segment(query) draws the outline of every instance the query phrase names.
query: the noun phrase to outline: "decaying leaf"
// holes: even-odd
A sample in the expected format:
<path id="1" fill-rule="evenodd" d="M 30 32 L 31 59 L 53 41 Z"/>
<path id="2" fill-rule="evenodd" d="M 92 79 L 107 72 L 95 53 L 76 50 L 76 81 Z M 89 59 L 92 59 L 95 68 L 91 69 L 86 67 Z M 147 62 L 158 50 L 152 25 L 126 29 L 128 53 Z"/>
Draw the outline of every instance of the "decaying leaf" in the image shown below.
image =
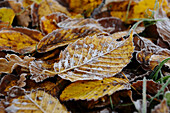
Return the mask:
<path id="1" fill-rule="evenodd" d="M 120 78 L 111 77 L 109 78 L 105 78 L 102 80 L 86 81 L 78 81 L 73 83 L 66 87 L 60 96 L 60 98 L 62 101 L 75 100 L 93 100 L 91 99 L 97 100 L 97 99 L 106 95 L 110 95 L 117 91 L 125 89 L 130 89 L 130 85 L 127 80 Z"/>
<path id="2" fill-rule="evenodd" d="M 57 113 L 61 112 L 64 113 L 68 113 L 67 109 L 59 102 L 59 100 L 46 93 L 47 92 L 39 90 L 35 92 L 32 92 L 29 94 L 15 98 L 10 100 L 10 106 L 9 106 L 6 108 L 5 109 L 6 112 L 13 112 L 17 113 L 24 112 L 30 113 L 34 112 L 39 113 L 46 113 L 44 112 L 48 113 L 52 112 Z"/>
<path id="3" fill-rule="evenodd" d="M 30 61 L 29 68 L 30 72 L 32 76 L 31 75 L 31 79 L 37 81 L 35 82 L 40 82 L 47 78 L 55 76 L 57 74 L 53 74 L 46 72 L 47 73 L 43 73 L 44 70 L 51 70 L 52 72 L 53 68 L 53 64 L 47 64 L 46 62 L 42 61 L 32 61 L 31 63 Z"/>
<path id="4" fill-rule="evenodd" d="M 86 36 L 91 36 L 97 33 L 103 32 L 101 30 L 95 27 L 83 26 L 79 26 L 81 27 L 70 28 L 66 28 L 54 30 L 53 32 L 45 36 L 39 43 L 37 47 L 39 53 L 40 52 L 47 52 L 56 48 L 59 47 L 67 45 L 70 43 L 74 42 L 79 39 L 82 38 L 84 38 Z"/>
<path id="5" fill-rule="evenodd" d="M 157 30 L 159 34 L 165 42 L 167 42 L 169 45 L 170 47 L 170 21 L 168 17 L 167 17 L 165 12 L 164 12 L 162 8 L 161 8 L 157 11 L 156 12 L 154 16 L 155 19 L 165 19 L 162 21 L 157 21 L 156 24 Z"/>
<path id="6" fill-rule="evenodd" d="M 24 67 L 28 68 L 30 62 L 34 60 L 36 58 L 32 57 L 25 56 L 24 59 L 22 59 L 18 56 L 14 54 L 8 54 L 7 56 L 6 54 L 6 59 L 4 58 L 0 58 L 0 65 L 1 69 L 0 67 L 0 73 L 12 73 L 12 72 L 18 65 Z"/>
<path id="7" fill-rule="evenodd" d="M 133 48 L 134 50 L 133 41 L 132 43 L 133 38 L 132 33 L 129 38 L 125 40 L 124 39 L 113 34 L 113 35 L 109 36 L 99 35 L 95 35 L 91 37 L 89 36 L 81 40 L 78 40 L 72 44 L 68 45 L 68 46 L 64 51 L 60 53 L 60 60 L 59 62 L 54 64 L 54 68 L 56 72 L 61 78 L 71 80 L 69 81 L 86 80 L 100 80 L 106 77 L 111 77 L 118 73 L 119 72 L 129 63 L 131 58 L 132 58 Z M 120 40 L 118 39 L 121 38 Z"/>
<path id="8" fill-rule="evenodd" d="M 6 50 L 17 52 L 22 54 L 34 51 L 36 47 L 36 43 L 37 45 L 38 41 L 36 41 L 29 36 L 20 32 L 11 30 L 1 30 L 0 33 L 0 50 Z"/>
<path id="9" fill-rule="evenodd" d="M 169 108 L 166 103 L 166 100 L 164 100 L 158 105 L 154 107 L 156 108 L 152 109 L 152 113 L 168 113 L 169 112 Z"/>
<path id="10" fill-rule="evenodd" d="M 11 25 L 15 16 L 15 14 L 13 10 L 9 8 L 0 8 L 0 20 L 4 22 L 8 22 L 9 25 Z"/>
<path id="11" fill-rule="evenodd" d="M 164 49 L 156 45 L 149 40 L 145 38 L 140 37 L 140 39 L 136 37 L 134 38 L 134 42 L 136 46 L 136 47 L 140 48 L 140 52 L 139 50 L 136 56 L 137 61 L 142 64 L 144 69 L 152 69 L 152 71 L 155 67 L 156 66 L 162 61 L 165 59 L 170 57 L 170 51 L 168 49 Z M 168 62 L 164 64 L 168 66 L 170 65 L 170 61 L 168 61 Z"/>
<path id="12" fill-rule="evenodd" d="M 30 24 L 28 23 L 31 22 L 31 20 L 29 16 L 29 11 L 26 9 L 22 9 L 22 7 L 20 3 L 15 1 L 8 0 L 8 4 L 9 3 L 11 7 L 17 15 L 16 16 L 18 21 L 17 21 L 19 25 L 21 25 L 26 27 Z"/>
<path id="13" fill-rule="evenodd" d="M 71 14 L 67 11 L 68 10 L 57 2 L 58 1 L 52 0 L 41 0 L 43 1 L 39 4 L 34 3 L 32 7 L 31 8 L 31 13 L 33 21 L 33 25 L 34 25 L 38 24 L 40 19 L 42 19 L 40 18 L 49 14 L 51 14 L 55 12 L 61 12 L 69 16 L 71 16 Z"/>
<path id="14" fill-rule="evenodd" d="M 25 82 L 27 74 L 26 73 L 22 73 L 20 76 L 20 78 L 17 82 L 17 86 L 22 87 L 23 87 L 27 84 Z"/>
<path id="15" fill-rule="evenodd" d="M 58 28 L 59 28 L 57 24 L 58 23 L 67 19 L 68 18 L 70 18 L 63 13 L 57 12 L 55 13 L 53 13 L 46 16 L 43 16 L 40 21 L 40 27 L 42 32 L 46 34 L 53 32 L 52 31 L 57 29 Z"/>
<path id="16" fill-rule="evenodd" d="M 12 26 L 8 23 L 10 22 L 6 22 L 0 21 L 0 30 L 3 28 L 11 28 Z"/>

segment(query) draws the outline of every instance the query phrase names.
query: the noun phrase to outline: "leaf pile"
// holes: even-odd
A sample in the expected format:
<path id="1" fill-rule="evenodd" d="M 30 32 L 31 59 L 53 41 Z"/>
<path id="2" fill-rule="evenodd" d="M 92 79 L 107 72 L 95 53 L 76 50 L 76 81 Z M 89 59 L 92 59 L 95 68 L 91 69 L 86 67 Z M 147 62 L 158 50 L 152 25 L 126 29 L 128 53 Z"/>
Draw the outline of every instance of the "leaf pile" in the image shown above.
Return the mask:
<path id="1" fill-rule="evenodd" d="M 5 113 L 18 113 L 22 112 L 27 113 L 32 113 L 36 112 L 40 113 L 77 112 L 128 112 L 169 112 L 169 103 L 170 63 L 169 36 L 170 32 L 169 21 L 169 9 L 167 0 L 153 0 L 149 1 L 145 0 L 123 0 L 119 1 L 115 0 L 27 0 L 18 0 L 14 1 L 8 0 L 3 0 L 0 3 L 0 90 L 0 112 Z"/>

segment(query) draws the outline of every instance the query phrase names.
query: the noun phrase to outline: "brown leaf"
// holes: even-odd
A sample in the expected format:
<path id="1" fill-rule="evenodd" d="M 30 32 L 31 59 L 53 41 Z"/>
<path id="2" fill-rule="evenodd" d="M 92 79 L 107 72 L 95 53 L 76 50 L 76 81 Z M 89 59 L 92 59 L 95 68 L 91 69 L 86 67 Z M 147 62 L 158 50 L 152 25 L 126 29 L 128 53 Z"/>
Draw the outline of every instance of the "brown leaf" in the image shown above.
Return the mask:
<path id="1" fill-rule="evenodd" d="M 165 19 L 162 21 L 158 21 L 156 22 L 157 30 L 159 34 L 166 43 L 167 41 L 170 47 L 170 21 L 168 17 L 167 17 L 165 12 L 164 12 L 162 8 L 162 7 L 158 9 L 160 10 L 157 10 L 154 16 L 155 19 Z"/>
<path id="2" fill-rule="evenodd" d="M 169 112 L 169 108 L 166 103 L 166 102 L 165 98 L 161 103 L 154 107 L 156 108 L 152 109 L 152 113 L 168 113 Z"/>
<path id="3" fill-rule="evenodd" d="M 69 16 L 70 16 L 70 14 L 65 7 L 64 7 L 57 2 L 58 1 L 52 0 L 41 0 L 43 1 L 39 4 L 34 3 L 32 7 L 31 8 L 31 14 L 33 21 L 33 25 L 37 25 L 38 24 L 40 19 L 42 19 L 40 18 L 49 14 L 51 14 L 55 12 L 60 12 L 64 13 Z"/>
<path id="4" fill-rule="evenodd" d="M 51 50 L 55 49 L 62 46 L 68 45 L 70 43 L 74 42 L 79 39 L 82 38 L 84 38 L 86 36 L 91 36 L 97 33 L 103 32 L 101 30 L 95 27 L 83 26 L 81 27 L 66 28 L 55 30 L 51 33 L 45 36 L 39 43 L 37 47 L 39 53 L 40 52 L 47 52 Z"/>
<path id="5" fill-rule="evenodd" d="M 134 49 L 132 39 L 133 41 L 133 38 L 132 33 L 129 38 L 125 40 L 123 38 L 119 37 L 118 36 L 121 34 L 117 33 L 110 36 L 99 35 L 95 35 L 91 37 L 87 36 L 87 37 L 81 40 L 79 40 L 68 46 L 65 50 L 60 53 L 60 60 L 59 62 L 54 64 L 54 68 L 56 72 L 61 78 L 66 79 L 71 81 L 84 80 L 101 80 L 106 77 L 111 77 L 113 76 L 122 70 L 129 62 L 132 57 L 133 49 Z M 115 34 L 120 34 L 117 36 Z"/>
<path id="6" fill-rule="evenodd" d="M 17 82 L 17 86 L 22 87 L 23 87 L 27 84 L 25 82 L 26 78 L 24 78 L 28 75 L 26 73 L 22 73 L 20 76 L 20 78 Z"/>
<path id="7" fill-rule="evenodd" d="M 130 87 L 130 85 L 126 79 L 119 78 L 113 77 L 109 77 L 111 78 L 105 78 L 102 80 L 98 80 L 90 81 L 92 80 L 84 81 L 78 81 L 73 83 L 66 87 L 60 96 L 60 98 L 62 101 L 75 100 L 92 100 L 92 99 L 96 101 L 97 100 L 102 97 L 106 95 L 112 95 L 114 92 L 125 89 L 128 90 Z"/>
<path id="8" fill-rule="evenodd" d="M 51 65 L 43 61 L 32 61 L 31 63 L 30 61 L 29 68 L 30 72 L 32 76 L 31 77 L 30 79 L 37 81 L 35 82 L 40 82 L 47 78 L 55 76 L 57 74 L 53 74 L 46 72 L 47 73 L 42 73 L 46 70 L 50 70 L 53 71 L 53 64 L 51 64 Z"/>
<path id="9" fill-rule="evenodd" d="M 40 21 L 40 27 L 42 32 L 46 34 L 50 33 L 54 30 L 58 29 L 60 27 L 56 24 L 63 21 L 67 19 L 68 18 L 70 18 L 63 13 L 57 12 L 55 13 L 53 13 L 46 16 L 43 16 Z"/>
<path id="10" fill-rule="evenodd" d="M 28 68 L 30 62 L 34 60 L 36 58 L 32 57 L 25 56 L 24 59 L 22 59 L 18 56 L 14 54 L 8 54 L 7 56 L 6 54 L 6 59 L 4 58 L 0 58 L 0 65 L 1 69 L 0 67 L 0 73 L 12 73 L 12 72 L 18 65 L 24 67 Z"/>
<path id="11" fill-rule="evenodd" d="M 36 41 L 27 35 L 17 31 L 9 30 L 1 30 L 0 33 L 0 42 L 1 40 L 0 46 L 0 50 L 6 50 L 17 52 L 22 54 L 34 51 L 36 47 L 36 43 L 37 45 L 38 41 Z"/>
<path id="12" fill-rule="evenodd" d="M 0 103 L 0 113 L 6 113 L 5 110 L 5 108 L 1 100 Z"/>
<path id="13" fill-rule="evenodd" d="M 31 20 L 29 16 L 29 11 L 26 9 L 22 9 L 22 7 L 20 3 L 15 1 L 12 1 L 8 0 L 8 2 L 13 10 L 15 10 L 13 11 L 19 15 L 16 15 L 18 24 L 19 25 L 27 27 L 29 24 L 30 21 L 31 23 Z"/>
<path id="14" fill-rule="evenodd" d="M 164 49 L 156 45 L 149 40 L 145 38 L 139 37 L 141 38 L 136 37 L 135 36 L 134 41 L 136 48 L 137 46 L 136 51 L 138 47 L 138 51 L 139 50 L 136 56 L 137 61 L 142 64 L 143 68 L 149 70 L 147 69 L 152 69 L 152 71 L 155 67 L 156 66 L 162 61 L 170 56 L 170 51 L 168 49 Z M 168 66 L 170 65 L 169 62 L 170 64 L 169 60 L 167 63 L 164 64 Z"/>

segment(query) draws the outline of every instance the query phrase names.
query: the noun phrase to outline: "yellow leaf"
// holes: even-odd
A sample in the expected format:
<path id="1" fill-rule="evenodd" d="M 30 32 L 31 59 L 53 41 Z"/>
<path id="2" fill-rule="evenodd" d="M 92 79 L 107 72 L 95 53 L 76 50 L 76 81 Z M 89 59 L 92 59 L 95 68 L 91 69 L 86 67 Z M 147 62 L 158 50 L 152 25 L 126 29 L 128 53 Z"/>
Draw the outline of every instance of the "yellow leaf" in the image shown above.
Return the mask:
<path id="1" fill-rule="evenodd" d="M 58 28 L 59 28 L 57 24 L 58 23 L 65 20 L 65 19 L 69 18 L 69 17 L 62 13 L 58 12 L 54 13 L 53 13 L 46 16 L 44 16 L 41 18 L 40 25 L 41 31 L 46 34 L 53 32 L 52 31 L 57 29 Z"/>
<path id="2" fill-rule="evenodd" d="M 45 36 L 39 43 L 37 47 L 39 53 L 40 52 L 47 52 L 62 46 L 68 45 L 70 43 L 74 42 L 78 39 L 80 38 L 84 38 L 86 36 L 91 36 L 97 33 L 103 32 L 99 29 L 99 28 L 87 26 L 79 26 L 81 27 L 76 27 L 66 28 L 55 30 L 51 33 Z"/>
<path id="3" fill-rule="evenodd" d="M 30 37 L 27 35 L 17 31 L 11 30 L 1 30 L 0 33 L 0 50 L 8 50 L 16 52 L 23 54 L 25 53 L 34 51 L 36 47 L 36 44 L 39 42 L 36 40 L 32 39 L 32 37 Z"/>
<path id="4" fill-rule="evenodd" d="M 0 8 L 0 20 L 4 22 L 9 22 L 9 25 L 11 25 L 15 16 L 15 14 L 13 10 L 8 8 Z"/>
<path id="5" fill-rule="evenodd" d="M 115 92 L 121 90 L 126 89 L 126 90 L 130 88 L 130 84 L 125 79 L 113 77 L 109 77 L 111 78 L 105 78 L 102 80 L 86 81 L 77 81 L 73 83 L 66 87 L 60 96 L 60 98 L 62 101 L 66 101 L 74 99 L 75 100 L 92 100 L 92 99 L 96 100 L 106 95 L 111 95 Z"/>
<path id="6" fill-rule="evenodd" d="M 81 40 L 78 40 L 72 44 L 68 45 L 66 49 L 62 52 L 60 54 L 60 60 L 59 62 L 54 64 L 54 68 L 56 72 L 61 78 L 69 80 L 73 82 L 73 81 L 82 80 L 100 80 L 107 77 L 111 77 L 118 73 L 119 72 L 129 63 L 131 58 L 132 58 L 133 48 L 134 50 L 133 41 L 132 43 L 133 38 L 132 33 L 128 39 L 126 39 L 126 40 L 113 34 L 113 35 L 109 36 L 99 35 L 100 36 L 95 35 L 91 37 L 87 36 L 87 37 Z"/>
<path id="7" fill-rule="evenodd" d="M 62 105 L 59 101 L 59 100 L 48 94 L 44 91 L 39 90 L 35 92 L 33 92 L 30 94 L 18 97 L 18 98 L 11 99 L 10 102 L 10 106 L 4 109 L 8 112 L 16 111 L 15 112 L 15 113 L 19 113 L 23 112 L 28 113 L 52 113 L 52 112 L 56 113 L 60 113 L 60 112 L 64 113 L 68 113 L 68 112 L 64 105 Z"/>

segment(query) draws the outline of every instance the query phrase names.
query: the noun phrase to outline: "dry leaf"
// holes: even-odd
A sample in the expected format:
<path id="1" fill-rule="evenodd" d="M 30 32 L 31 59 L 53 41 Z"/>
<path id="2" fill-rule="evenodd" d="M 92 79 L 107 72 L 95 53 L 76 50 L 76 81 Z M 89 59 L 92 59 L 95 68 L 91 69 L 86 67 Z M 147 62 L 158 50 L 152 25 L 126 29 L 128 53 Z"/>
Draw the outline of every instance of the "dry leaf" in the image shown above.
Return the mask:
<path id="1" fill-rule="evenodd" d="M 27 74 L 26 73 L 22 73 L 20 76 L 20 78 L 17 82 L 17 86 L 22 87 L 23 87 L 27 84 L 25 82 Z"/>
<path id="2" fill-rule="evenodd" d="M 161 103 L 154 107 L 154 110 L 153 108 L 151 112 L 154 113 L 168 113 L 169 111 L 169 106 L 167 106 L 166 101 L 167 100 L 163 100 Z"/>
<path id="3" fill-rule="evenodd" d="M 5 110 L 5 108 L 1 100 L 0 103 L 0 113 L 6 113 Z"/>
<path id="4" fill-rule="evenodd" d="M 39 42 L 37 41 L 36 41 L 30 37 L 29 36 L 17 31 L 9 30 L 1 30 L 0 33 L 0 50 L 6 50 L 17 52 L 22 54 L 34 51 L 36 47 L 36 44 Z"/>
<path id="5" fill-rule="evenodd" d="M 39 90 L 35 92 L 32 92 L 29 94 L 15 98 L 11 100 L 10 101 L 10 106 L 9 106 L 6 108 L 5 109 L 6 112 L 13 112 L 18 113 L 22 112 L 31 113 L 33 112 L 38 113 L 46 113 L 44 112 L 48 113 L 52 112 L 57 113 L 61 112 L 64 113 L 68 113 L 67 109 L 59 102 L 59 100 L 46 93 L 47 92 Z"/>
<path id="6" fill-rule="evenodd" d="M 130 89 L 130 85 L 127 80 L 120 78 L 110 77 L 112 78 L 104 78 L 103 80 L 87 81 L 78 81 L 73 83 L 66 87 L 60 96 L 60 98 L 62 101 L 75 100 L 90 100 L 94 99 L 95 100 L 99 100 L 97 99 L 106 95 L 112 95 L 114 92 L 125 89 Z"/>
<path id="7" fill-rule="evenodd" d="M 134 40 L 135 46 L 139 48 L 141 50 L 137 52 L 136 58 L 139 63 L 142 64 L 143 68 L 146 69 L 152 69 L 152 71 L 155 67 L 156 66 L 162 61 L 170 56 L 170 51 L 168 49 L 164 49 L 156 45 L 149 40 L 145 38 L 140 37 L 140 39 L 137 37 L 135 37 Z M 169 60 L 166 64 L 165 62 L 165 65 L 170 66 L 170 62 Z"/>
<path id="8" fill-rule="evenodd" d="M 47 73 L 43 73 L 44 70 L 51 70 L 52 72 L 53 68 L 53 64 L 47 64 L 46 62 L 42 61 L 32 61 L 31 63 L 30 61 L 29 68 L 30 72 L 32 76 L 31 77 L 30 79 L 37 81 L 35 82 L 40 82 L 47 78 L 55 76 L 57 74 L 53 74 L 46 72 Z"/>
<path id="9" fill-rule="evenodd" d="M 29 11 L 26 9 L 22 9 L 22 8 L 21 4 L 15 1 L 8 0 L 8 4 L 9 3 L 11 7 L 17 15 L 16 14 L 17 20 L 17 22 L 19 25 L 27 27 L 29 24 L 30 21 L 31 23 L 31 20 L 29 16 Z"/>
<path id="10" fill-rule="evenodd" d="M 111 77 L 118 73 L 119 72 L 129 63 L 132 56 L 133 50 L 134 48 L 132 40 L 133 40 L 132 33 L 129 38 L 125 40 L 124 39 L 113 34 L 113 35 L 109 36 L 99 35 L 100 36 L 95 35 L 91 37 L 87 36 L 87 37 L 81 40 L 78 40 L 72 44 L 68 45 L 68 46 L 65 50 L 60 53 L 60 60 L 59 62 L 54 64 L 54 68 L 56 72 L 61 78 L 66 79 L 71 81 L 84 80 L 100 80 L 106 77 Z"/>
<path id="11" fill-rule="evenodd" d="M 165 42 L 167 42 L 169 45 L 170 47 L 170 21 L 168 17 L 167 17 L 165 12 L 164 12 L 162 8 L 161 8 L 157 11 L 156 12 L 154 16 L 155 19 L 164 19 L 164 21 L 157 21 L 156 24 L 157 30 L 159 34 Z"/>
<path id="12" fill-rule="evenodd" d="M 0 8 L 0 20 L 4 22 L 7 22 L 9 26 L 11 25 L 15 16 L 15 13 L 12 9 L 8 8 Z"/>
<path id="13" fill-rule="evenodd" d="M 63 13 L 57 12 L 55 13 L 53 13 L 46 16 L 43 16 L 40 21 L 40 27 L 42 32 L 46 34 L 50 33 L 54 30 L 58 29 L 59 28 L 57 24 L 58 23 L 67 19 L 68 18 L 70 18 Z"/>
<path id="14" fill-rule="evenodd" d="M 12 26 L 8 23 L 10 22 L 6 22 L 0 21 L 0 30 L 3 28 L 11 28 Z"/>
<path id="15" fill-rule="evenodd" d="M 74 42 L 78 39 L 83 38 L 86 36 L 91 36 L 97 33 L 103 32 L 101 30 L 95 27 L 84 26 L 80 26 L 82 27 L 68 28 L 58 29 L 53 31 L 53 32 L 45 36 L 39 43 L 37 47 L 39 53 L 40 52 L 47 52 L 62 46 L 68 45 L 70 43 Z"/>
<path id="16" fill-rule="evenodd" d="M 40 18 L 49 14 L 51 14 L 55 12 L 61 12 L 69 16 L 71 16 L 69 12 L 68 12 L 66 8 L 59 4 L 57 1 L 53 0 L 41 0 L 43 1 L 39 4 L 34 3 L 32 7 L 31 8 L 31 13 L 33 24 L 33 25 L 37 25 L 38 24 L 40 19 L 42 19 Z"/>
<path id="17" fill-rule="evenodd" d="M 24 59 L 22 59 L 18 56 L 14 54 L 7 54 L 6 56 L 6 60 L 5 58 L 0 58 L 0 65 L 1 69 L 0 67 L 0 73 L 12 73 L 12 72 L 18 65 L 24 67 L 28 68 L 30 62 L 34 60 L 36 58 L 32 57 L 25 56 Z"/>
<path id="18" fill-rule="evenodd" d="M 8 28 L 7 30 L 11 30 L 23 33 L 28 36 L 32 38 L 31 39 L 35 40 L 35 41 L 39 42 L 44 36 L 41 32 L 35 29 L 31 29 L 24 27 L 16 27 L 12 28 Z"/>

